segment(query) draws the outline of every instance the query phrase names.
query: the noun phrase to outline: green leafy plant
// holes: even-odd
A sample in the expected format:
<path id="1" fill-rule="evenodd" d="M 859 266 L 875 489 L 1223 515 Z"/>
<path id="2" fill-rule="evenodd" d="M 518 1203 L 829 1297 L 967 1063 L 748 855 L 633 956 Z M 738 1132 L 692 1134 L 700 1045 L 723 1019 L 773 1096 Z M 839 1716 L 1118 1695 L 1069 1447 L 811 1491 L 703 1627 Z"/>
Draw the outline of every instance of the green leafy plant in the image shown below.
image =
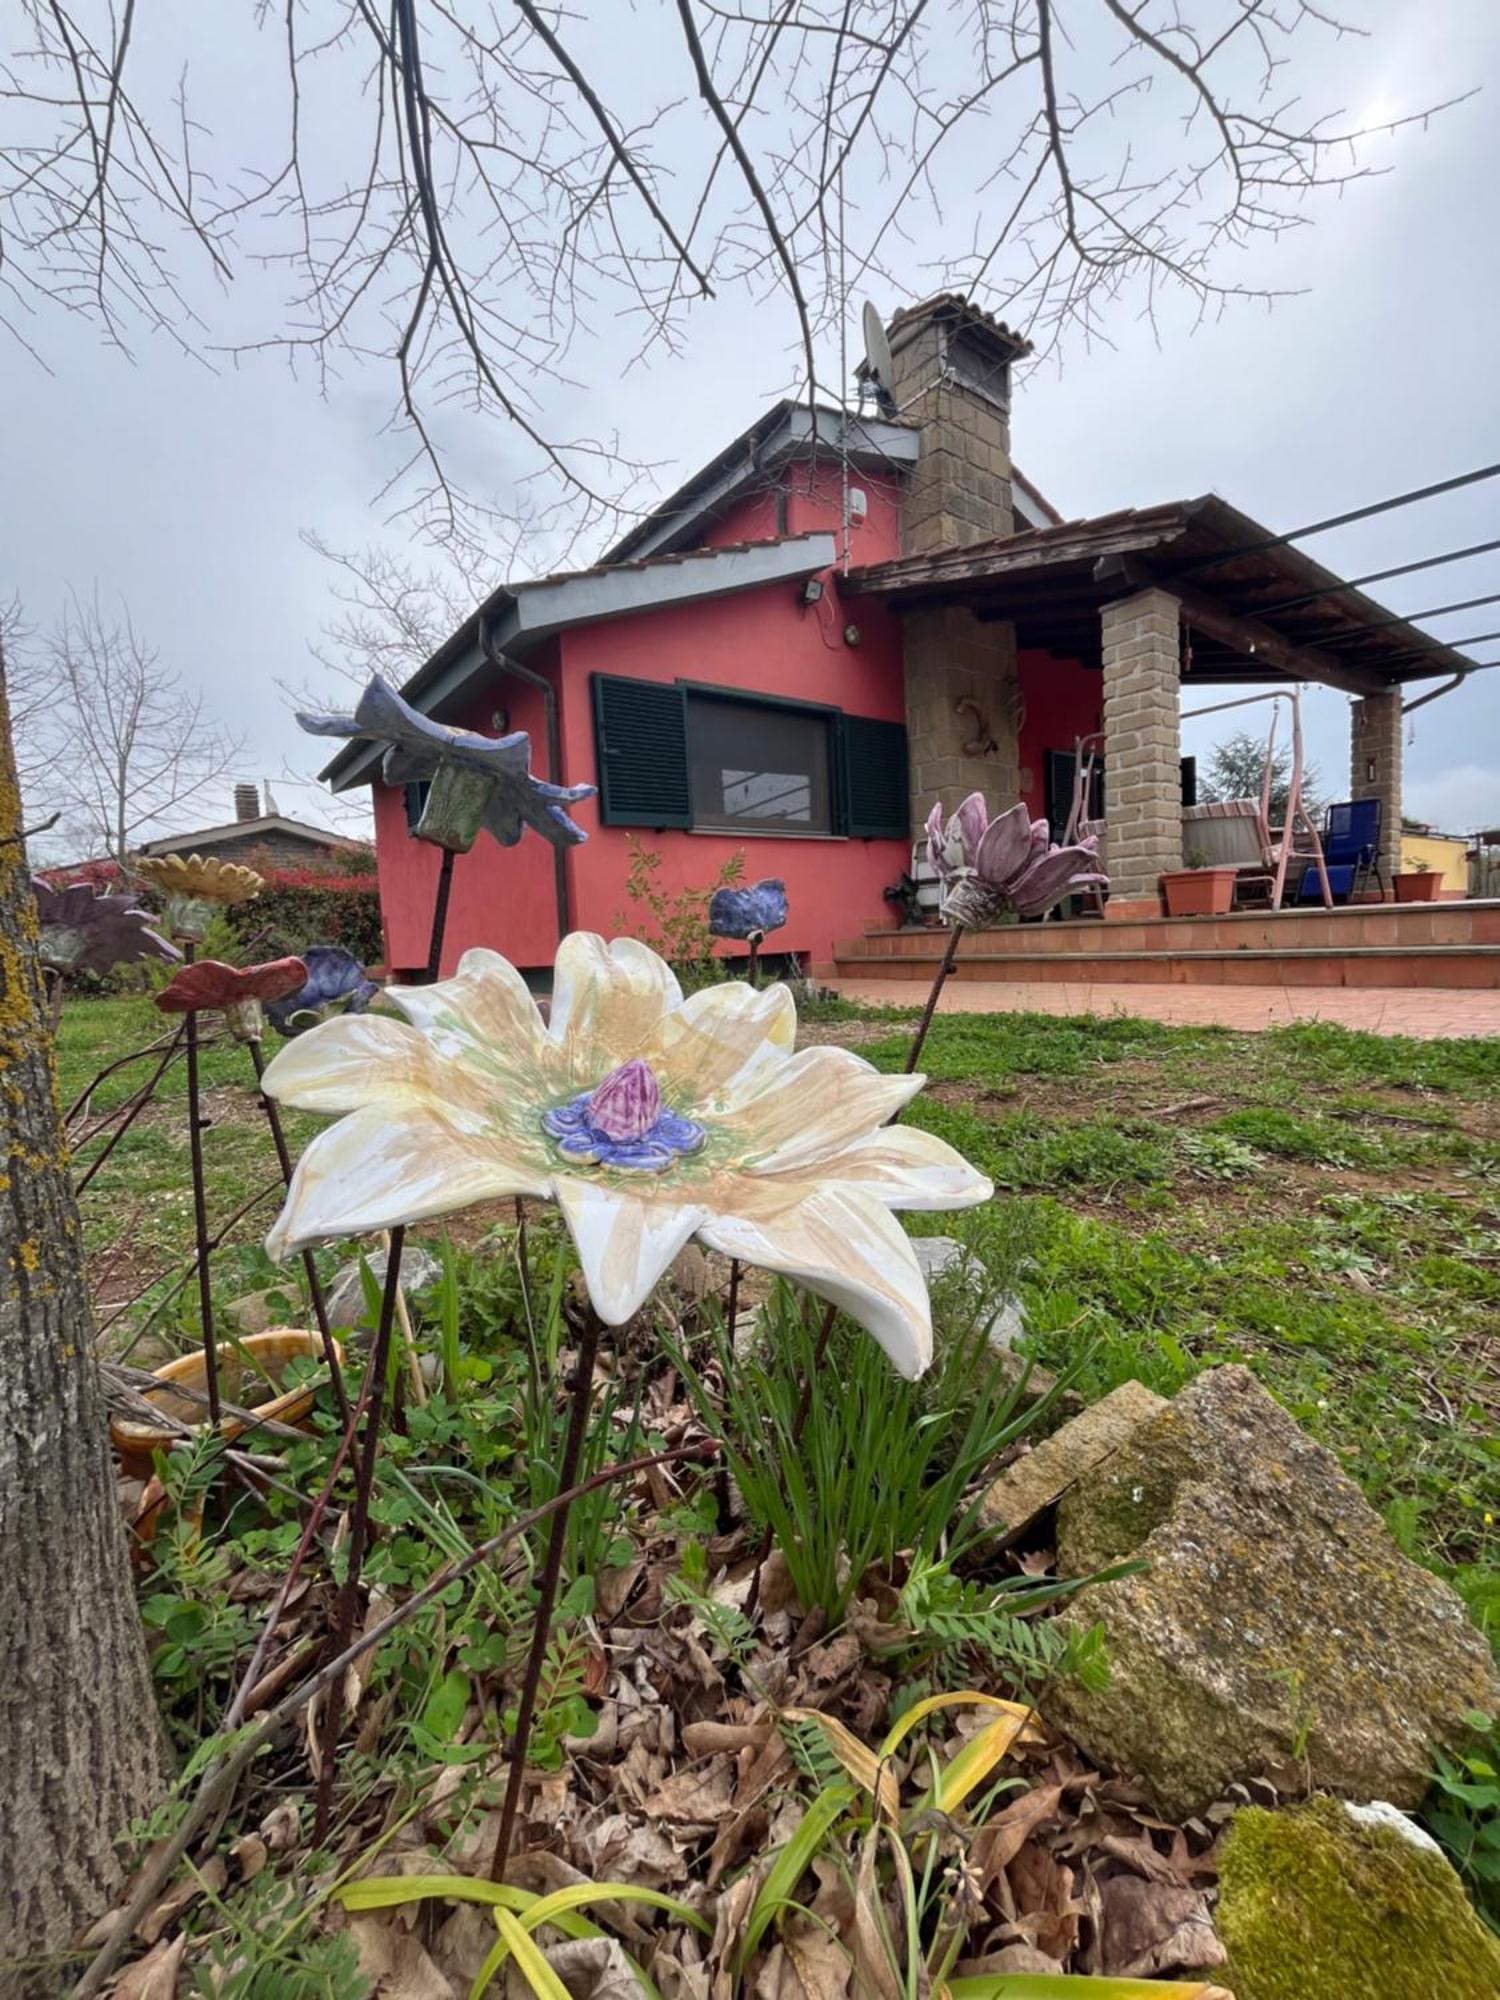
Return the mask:
<path id="1" fill-rule="evenodd" d="M 744 853 L 738 851 L 722 864 L 712 884 L 703 889 L 685 888 L 670 894 L 661 882 L 662 856 L 658 851 L 646 848 L 636 835 L 627 837 L 630 858 L 625 890 L 631 909 L 616 915 L 616 931 L 638 937 L 667 960 L 687 987 L 712 983 L 722 976 L 716 961 L 717 940 L 708 927 L 708 911 L 713 889 L 740 883 L 745 873 Z"/>
<path id="2" fill-rule="evenodd" d="M 306 1895 L 300 1883 L 267 1873 L 255 1878 L 232 1904 L 212 1895 L 209 1899 L 222 1927 L 213 1935 L 205 1961 L 195 1969 L 193 1991 L 205 2000 L 367 2000 L 373 1981 L 359 1970 L 357 1944 L 348 1933 L 309 1932 L 305 1923 Z"/>
<path id="3" fill-rule="evenodd" d="M 538 2000 L 557 2000 L 565 1990 L 535 1944 L 536 1933 L 550 1927 L 566 1938 L 601 1938 L 607 1934 L 578 1912 L 599 1903 L 632 1904 L 663 1911 L 675 1922 L 707 1934 L 711 1927 L 689 1906 L 658 1891 L 620 1882 L 578 1883 L 541 1895 L 500 1883 L 437 1873 L 427 1876 L 371 1877 L 345 1884 L 335 1892 L 337 1900 L 351 1913 L 398 1907 L 431 1899 L 474 1903 L 490 1908 L 500 1936 L 470 1986 L 470 2000 L 483 2000 L 510 1956 Z M 626 1957 L 647 1995 L 655 1991 L 642 1969 Z"/>
<path id="4" fill-rule="evenodd" d="M 1500 1767 L 1500 1728 L 1493 1717 L 1474 1710 L 1465 1717 L 1473 1736 L 1464 1751 L 1436 1753 L 1432 1785 L 1421 1816 L 1465 1881 L 1480 1913 L 1494 1930 L 1500 1933 Z"/>
<path id="5" fill-rule="evenodd" d="M 703 1423 L 718 1437 L 752 1519 L 775 1537 L 800 1602 L 837 1623 L 872 1565 L 892 1566 L 899 1551 L 929 1563 L 944 1549 L 952 1558 L 983 1536 L 974 1481 L 1041 1413 L 1056 1390 L 1027 1407 L 1025 1375 L 1007 1374 L 988 1344 L 996 1298 L 988 1286 L 945 1302 L 959 1318 L 938 1339 L 933 1370 L 919 1383 L 902 1382 L 870 1338 L 840 1322 L 821 1361 L 806 1298 L 779 1283 L 768 1300 L 752 1350 L 736 1355 L 722 1323 L 710 1335 L 723 1403 L 680 1347 L 673 1351 Z M 808 1399 L 799 1437 L 804 1388 Z"/>
<path id="6" fill-rule="evenodd" d="M 976 1652 L 990 1668 L 1008 1671 L 1018 1688 L 1030 1694 L 1057 1676 L 1070 1676 L 1092 1692 L 1108 1686 L 1109 1673 L 1103 1625 L 1074 1630 L 1026 1616 L 1089 1582 L 1112 1579 L 1123 1573 L 1121 1569 L 1078 1581 L 1044 1581 L 1022 1575 L 989 1584 L 959 1578 L 948 1561 L 915 1563 L 898 1599 L 899 1617 L 913 1634 L 905 1665 L 940 1660 L 958 1667 Z"/>

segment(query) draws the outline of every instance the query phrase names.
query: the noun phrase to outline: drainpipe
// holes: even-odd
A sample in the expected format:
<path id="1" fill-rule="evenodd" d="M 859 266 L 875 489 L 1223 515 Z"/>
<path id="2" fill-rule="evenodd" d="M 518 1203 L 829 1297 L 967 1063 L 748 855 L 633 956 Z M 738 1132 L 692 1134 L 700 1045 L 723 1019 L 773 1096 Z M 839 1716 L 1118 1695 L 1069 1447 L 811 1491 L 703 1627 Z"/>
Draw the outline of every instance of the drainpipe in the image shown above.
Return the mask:
<path id="1" fill-rule="evenodd" d="M 1401 714 L 1405 716 L 1456 689 L 1463 684 L 1467 677 L 1469 669 L 1463 669 L 1458 671 L 1448 680 L 1436 688 L 1416 698 L 1403 704 Z"/>
<path id="2" fill-rule="evenodd" d="M 479 644 L 482 657 L 499 673 L 510 675 L 539 690 L 544 701 L 549 780 L 557 784 L 562 784 L 560 728 L 556 690 L 549 679 L 502 652 L 493 642 L 489 621 L 482 616 L 478 621 Z M 565 848 L 554 847 L 555 896 L 559 942 L 571 931 L 570 899 Z"/>

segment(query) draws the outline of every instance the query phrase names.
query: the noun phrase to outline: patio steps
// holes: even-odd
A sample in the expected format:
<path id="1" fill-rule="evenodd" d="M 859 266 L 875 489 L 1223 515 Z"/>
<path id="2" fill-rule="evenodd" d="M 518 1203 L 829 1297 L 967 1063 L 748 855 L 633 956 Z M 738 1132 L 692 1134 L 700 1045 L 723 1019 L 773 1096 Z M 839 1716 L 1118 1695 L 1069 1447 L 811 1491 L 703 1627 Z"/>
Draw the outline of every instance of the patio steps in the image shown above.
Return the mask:
<path id="1" fill-rule="evenodd" d="M 1019 925 L 969 933 L 962 940 L 952 977 L 988 981 L 1075 982 L 1458 989 L 1500 989 L 1500 901 L 1239 913 L 1229 917 L 1121 922 L 1078 920 Z M 833 973 L 844 979 L 930 982 L 947 944 L 946 931 L 888 927 L 836 946 Z"/>

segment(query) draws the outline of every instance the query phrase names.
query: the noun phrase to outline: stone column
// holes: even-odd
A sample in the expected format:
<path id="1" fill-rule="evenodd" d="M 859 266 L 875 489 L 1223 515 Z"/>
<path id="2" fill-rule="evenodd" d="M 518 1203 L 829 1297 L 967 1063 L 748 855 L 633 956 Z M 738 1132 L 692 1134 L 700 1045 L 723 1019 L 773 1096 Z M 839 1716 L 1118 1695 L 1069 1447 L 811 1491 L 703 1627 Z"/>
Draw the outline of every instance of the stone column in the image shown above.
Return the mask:
<path id="1" fill-rule="evenodd" d="M 947 814 L 975 789 L 984 793 L 992 813 L 1008 808 L 1019 795 L 1017 675 L 1013 626 L 1005 622 L 983 623 L 962 607 L 946 607 L 907 616 L 903 624 L 913 835 L 920 833 L 933 803 L 940 802 Z M 959 708 L 971 699 L 979 711 Z"/>
<path id="2" fill-rule="evenodd" d="M 1110 896 L 1106 915 L 1120 920 L 1160 914 L 1158 877 L 1183 866 L 1180 758 L 1180 610 L 1177 598 L 1154 588 L 1106 605 L 1102 611 L 1105 808 Z"/>
<path id="3" fill-rule="evenodd" d="M 1399 689 L 1364 697 L 1351 701 L 1351 755 L 1349 796 L 1353 800 L 1378 797 L 1382 805 L 1379 853 L 1380 870 L 1389 895 L 1391 882 L 1400 865 L 1402 795 L 1402 696 Z"/>

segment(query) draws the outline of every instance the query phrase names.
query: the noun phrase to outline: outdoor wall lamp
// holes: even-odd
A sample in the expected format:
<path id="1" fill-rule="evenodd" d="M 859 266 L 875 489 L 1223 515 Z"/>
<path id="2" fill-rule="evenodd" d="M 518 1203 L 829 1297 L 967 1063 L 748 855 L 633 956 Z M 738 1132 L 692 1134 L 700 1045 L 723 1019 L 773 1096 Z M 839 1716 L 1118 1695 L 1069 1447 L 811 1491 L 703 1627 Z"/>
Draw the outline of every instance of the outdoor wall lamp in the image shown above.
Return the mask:
<path id="1" fill-rule="evenodd" d="M 803 583 L 800 593 L 800 602 L 805 606 L 816 605 L 824 596 L 824 584 L 819 577 L 810 577 Z"/>

